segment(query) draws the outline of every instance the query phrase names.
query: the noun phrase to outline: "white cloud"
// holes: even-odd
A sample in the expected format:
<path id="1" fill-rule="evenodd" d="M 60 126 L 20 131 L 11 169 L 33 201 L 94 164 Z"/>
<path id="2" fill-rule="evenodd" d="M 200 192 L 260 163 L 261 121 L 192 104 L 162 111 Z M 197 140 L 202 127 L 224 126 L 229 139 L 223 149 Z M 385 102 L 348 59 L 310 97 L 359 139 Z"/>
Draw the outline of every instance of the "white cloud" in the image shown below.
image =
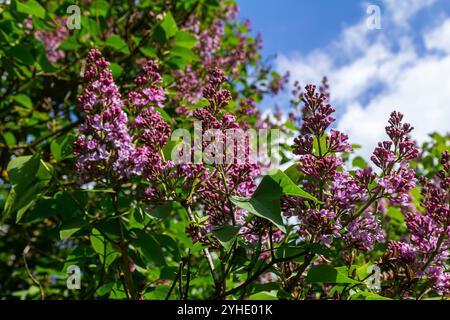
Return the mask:
<path id="1" fill-rule="evenodd" d="M 433 29 L 422 33 L 425 52 L 419 50 L 408 27 L 403 24 L 425 7 L 430 5 L 435 1 L 391 1 L 385 0 L 387 20 L 401 27 L 382 32 L 372 29 L 369 33 L 364 23 L 360 22 L 343 30 L 338 40 L 324 49 L 318 49 L 308 54 L 289 57 L 281 54 L 277 60 L 279 71 L 291 70 L 292 80 L 300 80 L 301 84 L 312 83 L 319 83 L 322 76 L 327 74 L 331 87 L 331 102 L 339 112 L 338 129 L 349 134 L 351 141 L 362 145 L 361 154 L 368 158 L 377 142 L 385 139 L 384 129 L 390 113 L 395 110 L 405 113 L 405 119 L 415 127 L 413 138 L 421 142 L 427 138 L 427 134 L 435 131 L 447 133 L 450 127 L 450 17 Z"/>
<path id="2" fill-rule="evenodd" d="M 387 10 L 388 17 L 391 21 L 397 25 L 405 28 L 410 27 L 408 23 L 411 18 L 421 10 L 434 4 L 436 0 L 383 0 L 384 4 Z"/>
<path id="3" fill-rule="evenodd" d="M 379 95 L 363 108 L 359 103 L 352 104 L 340 119 L 338 127 L 349 134 L 353 141 L 363 144 L 363 154 L 368 155 L 377 142 L 385 138 L 383 131 L 390 113 L 394 109 L 401 112 L 405 115 L 405 120 L 414 126 L 413 137 L 419 141 L 424 141 L 431 131 L 446 132 L 450 129 L 450 82 L 448 78 L 450 71 L 450 55 L 443 58 L 431 57 L 424 59 L 419 59 L 416 64 L 406 69 L 398 70 L 399 74 L 397 81 L 392 82 L 389 88 Z"/>
<path id="4" fill-rule="evenodd" d="M 427 49 L 432 50 L 432 49 L 441 50 L 446 53 L 450 53 L 450 19 L 448 19 L 439 27 L 433 30 L 425 35 L 425 44 Z"/>

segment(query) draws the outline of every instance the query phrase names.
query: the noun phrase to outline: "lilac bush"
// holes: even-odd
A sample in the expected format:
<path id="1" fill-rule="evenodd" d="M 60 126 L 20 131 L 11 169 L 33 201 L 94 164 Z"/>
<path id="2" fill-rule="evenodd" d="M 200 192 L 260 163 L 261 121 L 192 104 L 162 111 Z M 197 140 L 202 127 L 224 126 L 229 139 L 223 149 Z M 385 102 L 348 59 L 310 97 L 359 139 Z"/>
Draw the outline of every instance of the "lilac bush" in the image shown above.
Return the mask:
<path id="1" fill-rule="evenodd" d="M 280 213 L 289 227 L 288 231 L 273 225 L 266 218 L 266 213 L 255 212 L 231 199 L 254 199 L 264 182 L 258 188 L 257 180 L 261 173 L 261 164 L 251 162 L 248 148 L 244 150 L 244 159 L 234 159 L 230 162 L 192 163 L 195 148 L 222 160 L 226 158 L 225 150 L 216 149 L 208 150 L 210 140 L 187 145 L 188 163 L 178 163 L 164 157 L 163 150 L 170 137 L 170 125 L 163 119 L 161 111 L 166 99 L 162 78 L 154 61 L 148 61 L 135 79 L 132 88 L 123 100 L 114 82 L 108 63 L 95 48 L 89 52 L 84 78 L 87 86 L 79 98 L 80 108 L 85 114 L 74 149 L 77 156 L 76 170 L 82 182 L 95 182 L 116 187 L 134 178 L 141 178 L 146 186 L 139 196 L 150 213 L 160 204 L 176 200 L 186 209 L 188 216 L 186 231 L 194 244 L 201 243 L 213 278 L 216 296 L 224 297 L 250 285 L 249 279 L 255 279 L 269 271 L 282 283 L 283 290 L 294 297 L 305 291 L 300 283 L 308 283 L 308 275 L 323 264 L 334 265 L 342 259 L 351 271 L 357 261 L 367 261 L 365 256 L 377 248 L 387 246 L 383 258 L 372 262 L 386 272 L 395 267 L 398 280 L 381 288 L 380 294 L 390 296 L 393 290 L 402 298 L 410 296 L 426 283 L 425 289 L 441 295 L 449 294 L 450 278 L 447 272 L 449 220 L 448 194 L 449 180 L 449 154 L 444 152 L 442 160 L 443 169 L 433 181 L 421 178 L 423 200 L 419 209 L 414 204 L 411 192 L 416 186 L 416 173 L 407 163 L 419 157 L 419 151 L 409 135 L 413 129 L 408 123 L 403 123 L 403 114 L 393 111 L 385 129 L 389 140 L 378 143 L 371 158 L 377 170 L 370 167 L 349 169 L 343 156 L 352 152 L 349 136 L 330 127 L 335 120 L 325 79 L 319 92 L 314 85 L 307 85 L 304 92 L 297 89 L 298 103 L 303 103 L 298 136 L 294 139 L 293 152 L 297 157 L 286 179 L 299 183 L 297 188 L 309 196 L 280 194 Z M 222 70 L 214 67 L 209 70 L 202 88 L 202 98 L 208 103 L 185 115 L 190 122 L 200 121 L 202 133 L 214 130 L 215 139 L 225 143 L 230 139 L 225 130 L 249 129 L 248 124 L 225 110 L 231 99 L 231 92 L 225 88 L 227 77 Z M 223 250 L 224 239 L 219 230 L 233 230 L 231 250 L 237 250 L 239 244 L 264 264 L 244 282 L 232 289 L 227 290 L 224 280 L 233 275 L 227 273 L 230 254 Z M 388 240 L 386 230 L 387 222 L 385 205 L 401 208 L 410 235 L 407 240 L 398 241 Z M 291 247 L 295 243 L 301 243 L 303 262 L 278 257 L 277 251 Z M 241 113 L 252 114 L 252 100 L 244 102 Z M 345 288 L 337 286 L 331 291 L 345 296 Z M 323 288 L 322 294 L 330 294 L 330 289 Z M 217 262 L 221 265 L 220 271 L 216 269 Z M 349 277 L 360 276 L 353 273 Z M 362 281 L 360 291 L 365 286 Z"/>
<path id="2" fill-rule="evenodd" d="M 351 136 L 337 130 L 332 88 L 325 76 L 317 86 L 291 82 L 290 73 L 278 74 L 261 56 L 262 36 L 252 36 L 250 21 L 239 21 L 236 1 L 150 1 L 79 2 L 82 29 L 67 30 L 67 15 L 60 3 L 31 1 L 30 6 L 14 1 L 9 10 L 0 10 L 2 18 L 0 42 L 7 59 L 2 59 L 0 149 L 0 205 L 3 209 L 0 231 L 0 283 L 0 295 L 7 298 L 76 299 L 257 299 L 263 298 L 294 300 L 311 299 L 448 299 L 450 295 L 450 172 L 449 137 L 435 133 L 420 149 L 411 136 L 414 129 L 398 111 L 386 115 L 385 140 L 377 143 L 369 160 L 361 158 Z M 277 96 L 293 84 L 290 106 L 274 105 L 272 113 L 257 109 L 266 96 L 283 103 Z M 83 276 L 79 290 L 68 290 L 64 273 L 78 265 Z"/>

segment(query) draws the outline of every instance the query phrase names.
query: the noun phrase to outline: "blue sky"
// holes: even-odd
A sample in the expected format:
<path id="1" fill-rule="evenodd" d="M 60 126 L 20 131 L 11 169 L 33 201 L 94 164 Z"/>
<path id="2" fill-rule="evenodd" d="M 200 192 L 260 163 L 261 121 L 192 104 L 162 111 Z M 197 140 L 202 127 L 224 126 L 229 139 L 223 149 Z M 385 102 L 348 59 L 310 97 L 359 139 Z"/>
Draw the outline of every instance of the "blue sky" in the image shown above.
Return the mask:
<path id="1" fill-rule="evenodd" d="M 333 40 L 342 28 L 357 21 L 363 13 L 363 9 L 361 6 L 361 1 L 355 0 L 345 0 L 345 6 L 342 5 L 342 1 L 318 0 L 281 0 L 277 1 L 273 0 L 239 0 L 240 12 L 240 18 L 250 18 L 253 31 L 262 33 L 264 42 L 263 53 L 267 56 L 278 52 L 289 53 L 300 51 L 305 52 L 315 48 L 324 46 L 328 43 Z"/>
<path id="2" fill-rule="evenodd" d="M 344 28 L 358 22 L 366 13 L 367 4 L 375 4 L 380 7 L 382 14 L 386 7 L 383 1 L 339 0 L 238 0 L 240 11 L 239 15 L 241 19 L 250 18 L 253 31 L 262 33 L 264 41 L 263 54 L 267 56 L 282 52 L 287 54 L 295 52 L 307 52 L 316 48 L 325 46 L 336 38 Z M 445 0 L 436 1 L 430 6 L 423 9 L 411 22 L 411 26 L 420 28 L 427 26 L 427 22 L 436 19 L 436 15 L 444 13 L 450 14 L 450 0 Z M 401 2 L 406 0 L 394 0 Z"/>
<path id="3" fill-rule="evenodd" d="M 253 32 L 261 32 L 263 39 L 263 53 L 265 57 L 276 55 L 272 64 L 280 72 L 290 71 L 292 80 L 299 80 L 301 84 L 318 83 L 323 75 L 329 76 L 331 90 L 331 102 L 337 111 L 337 128 L 349 134 L 352 142 L 365 145 L 362 155 L 368 156 L 378 140 L 384 139 L 384 128 L 391 111 L 396 110 L 405 114 L 405 119 L 415 127 L 413 138 L 421 142 L 427 138 L 427 134 L 433 131 L 448 133 L 450 120 L 450 0 L 380 0 L 374 1 L 344 0 L 237 0 L 240 7 L 240 18 L 250 18 Z M 368 29 L 366 22 L 368 18 L 366 10 L 369 4 L 380 6 L 381 29 Z M 286 111 L 289 97 L 287 92 L 274 99 L 266 99 L 261 105 L 261 109 L 271 109 L 276 102 Z"/>

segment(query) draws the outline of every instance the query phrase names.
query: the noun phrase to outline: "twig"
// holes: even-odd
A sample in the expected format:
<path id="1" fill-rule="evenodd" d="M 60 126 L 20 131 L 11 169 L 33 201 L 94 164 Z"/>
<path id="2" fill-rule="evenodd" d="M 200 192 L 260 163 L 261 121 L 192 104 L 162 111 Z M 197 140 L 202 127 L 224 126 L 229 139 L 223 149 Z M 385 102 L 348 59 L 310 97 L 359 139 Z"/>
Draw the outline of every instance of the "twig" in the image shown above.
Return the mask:
<path id="1" fill-rule="evenodd" d="M 28 275 L 34 284 L 38 286 L 40 290 L 41 300 L 44 300 L 45 298 L 45 292 L 43 287 L 39 281 L 33 276 L 29 269 L 26 258 L 26 255 L 30 248 L 30 247 L 28 244 L 24 249 L 22 255 L 24 263 L 25 269 Z"/>
<path id="2" fill-rule="evenodd" d="M 190 248 L 188 252 L 187 264 L 186 281 L 186 285 L 184 295 L 184 300 L 187 300 L 188 298 L 190 282 L 191 272 L 190 253 Z"/>
<path id="3" fill-rule="evenodd" d="M 165 300 L 168 300 L 170 297 L 175 286 L 180 280 L 181 283 L 181 277 L 183 265 L 183 264 L 182 260 L 179 265 L 179 269 L 175 277 L 175 278 L 172 283 L 171 287 L 170 287 L 168 292 L 165 298 Z M 180 294 L 181 296 L 181 293 Z"/>
<path id="4" fill-rule="evenodd" d="M 35 140 L 28 144 L 18 145 L 14 145 L 7 148 L 10 150 L 25 149 L 32 148 L 36 146 L 42 142 L 54 136 L 58 136 L 67 132 L 78 126 L 81 122 L 80 120 L 69 125 L 51 133 Z"/>
<path id="5" fill-rule="evenodd" d="M 210 270 L 213 277 L 214 282 L 217 288 L 218 282 L 219 280 L 216 272 L 215 269 L 211 254 L 210 253 L 208 248 L 205 248 L 202 250 L 205 256 Z M 190 221 L 195 221 L 195 219 L 190 206 L 189 205 L 185 205 L 186 210 L 188 214 Z M 201 236 L 200 232 L 199 235 L 200 236 Z"/>
<path id="6" fill-rule="evenodd" d="M 251 283 L 257 279 L 258 277 L 271 268 L 275 264 L 291 260 L 307 254 L 310 252 L 306 251 L 301 253 L 294 255 L 290 257 L 281 258 L 273 260 L 265 266 L 260 268 L 242 284 L 220 295 L 219 298 L 223 298 L 227 296 L 235 293 L 245 288 Z"/>
<path id="7" fill-rule="evenodd" d="M 122 266 L 122 270 L 124 274 L 126 286 L 125 291 L 128 298 L 135 299 L 137 298 L 133 283 L 132 275 L 130 271 L 130 262 L 128 256 L 128 246 L 126 242 L 125 243 L 125 238 L 121 220 L 117 219 L 118 226 L 119 232 L 119 245 L 121 253 Z M 115 211 L 115 215 L 119 215 L 118 204 L 118 196 L 117 191 L 111 195 Z"/>

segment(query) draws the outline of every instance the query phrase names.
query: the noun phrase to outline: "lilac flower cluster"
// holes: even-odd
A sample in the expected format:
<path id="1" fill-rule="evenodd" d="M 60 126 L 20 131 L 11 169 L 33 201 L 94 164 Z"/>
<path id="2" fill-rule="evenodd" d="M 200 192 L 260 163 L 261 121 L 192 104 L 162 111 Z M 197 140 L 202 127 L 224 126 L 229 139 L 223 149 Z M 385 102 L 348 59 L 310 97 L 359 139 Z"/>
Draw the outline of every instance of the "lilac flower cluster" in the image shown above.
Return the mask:
<path id="1" fill-rule="evenodd" d="M 308 209 L 305 213 L 301 220 L 302 226 L 300 227 L 298 232 L 301 238 L 311 239 L 320 243 L 326 246 L 330 246 L 334 238 L 341 238 L 340 231 L 342 227 L 339 220 L 337 218 L 336 213 L 327 209 Z"/>
<path id="2" fill-rule="evenodd" d="M 370 212 L 366 211 L 363 217 L 359 216 L 352 220 L 347 227 L 348 232 L 345 234 L 344 239 L 350 248 L 355 248 L 361 251 L 373 250 L 375 244 L 379 242 L 383 242 L 386 236 L 385 232 L 382 228 L 380 220 L 376 217 Z"/>
<path id="3" fill-rule="evenodd" d="M 233 159 L 232 163 L 221 165 L 216 165 L 210 170 L 209 177 L 199 189 L 198 192 L 205 206 L 205 211 L 209 218 L 210 227 L 217 227 L 235 222 L 236 218 L 236 214 L 230 204 L 228 197 L 232 195 L 238 196 L 249 197 L 254 192 L 256 185 L 254 181 L 255 177 L 259 175 L 259 165 L 249 162 L 248 155 L 249 150 L 238 150 L 237 148 L 245 147 L 235 141 L 234 146 L 234 155 L 239 151 L 244 151 L 245 159 Z M 225 145 L 227 143 L 225 130 L 230 129 L 236 129 L 241 128 L 235 116 L 227 113 L 223 114 L 222 109 L 228 103 L 231 96 L 229 91 L 221 87 L 226 80 L 226 76 L 220 69 L 214 68 L 209 74 L 207 78 L 208 82 L 203 91 L 204 98 L 209 101 L 209 105 L 204 108 L 195 110 L 194 114 L 194 118 L 202 121 L 202 127 L 203 131 L 210 129 L 218 129 L 215 139 L 221 139 Z M 219 155 L 224 158 L 225 154 Z M 207 147 L 204 144 L 202 148 Z"/>
<path id="4" fill-rule="evenodd" d="M 142 75 L 137 76 L 134 81 L 137 87 L 136 89 L 128 93 L 128 105 L 133 108 L 141 108 L 146 106 L 150 103 L 152 107 L 162 107 L 165 99 L 165 95 L 164 90 L 159 86 L 162 82 L 162 78 L 157 71 L 157 67 L 156 63 L 150 60 L 143 66 L 142 71 Z"/>
<path id="5" fill-rule="evenodd" d="M 245 130 L 251 128 L 251 127 L 247 120 L 246 121 L 247 117 L 253 117 L 255 120 L 256 124 L 256 128 L 260 128 L 261 115 L 259 110 L 256 106 L 254 99 L 250 98 L 244 98 L 242 99 L 241 99 L 237 109 L 236 114 L 240 123 L 242 128 Z"/>
<path id="6" fill-rule="evenodd" d="M 205 70 L 209 70 L 217 67 L 228 71 L 233 78 L 239 76 L 240 68 L 248 62 L 254 60 L 261 45 L 259 36 L 255 43 L 249 42 L 245 33 L 242 33 L 239 28 L 235 28 L 236 42 L 231 48 L 227 49 L 222 46 L 222 40 L 225 30 L 225 26 L 228 22 L 229 25 L 238 24 L 237 15 L 238 9 L 237 5 L 223 5 L 213 21 L 209 25 L 203 26 L 196 15 L 191 15 L 182 28 L 186 30 L 197 38 L 197 42 L 193 50 L 199 57 L 201 68 L 195 67 L 191 65 L 186 66 L 184 70 L 178 70 L 174 72 L 175 84 L 174 89 L 175 93 L 174 100 L 178 102 L 185 101 L 193 105 L 197 100 L 203 96 L 203 91 L 208 82 L 204 77 Z M 189 110 L 183 105 L 176 109 L 178 113 L 184 115 L 189 115 Z M 284 78 L 279 81 L 279 83 L 274 90 L 282 87 Z M 245 22 L 246 29 L 249 30 L 249 22 Z"/>
<path id="7" fill-rule="evenodd" d="M 331 205 L 342 210 L 353 211 L 357 202 L 368 200 L 368 195 L 365 189 L 365 185 L 363 181 L 358 181 L 358 176 L 354 177 L 347 172 L 336 172 L 333 179 L 329 185 L 329 195 L 327 199 L 330 205 Z M 357 175 L 362 175 L 361 169 L 356 172 Z"/>
<path id="8" fill-rule="evenodd" d="M 291 73 L 287 72 L 282 76 L 277 75 L 272 78 L 272 79 L 268 84 L 268 88 L 270 93 L 275 96 L 284 90 L 285 86 L 289 81 L 290 74 Z"/>
<path id="9" fill-rule="evenodd" d="M 58 46 L 69 36 L 69 32 L 65 25 L 66 23 L 66 19 L 57 17 L 56 19 L 57 23 L 54 30 L 47 31 L 43 30 L 37 30 L 35 33 L 35 37 L 39 40 L 43 42 L 46 52 L 48 60 L 52 63 L 57 63 L 61 59 L 65 57 L 65 52 L 62 50 L 57 50 Z"/>
<path id="10" fill-rule="evenodd" d="M 202 206 L 204 213 L 208 218 L 203 225 L 191 224 L 187 230 L 194 242 L 199 241 L 214 249 L 218 246 L 211 239 L 210 232 L 217 228 L 229 225 L 240 225 L 240 235 L 248 241 L 262 245 L 260 258 L 265 259 L 271 255 L 266 245 L 271 233 L 273 242 L 281 241 L 284 236 L 280 230 L 272 227 L 270 222 L 264 219 L 256 217 L 249 218 L 247 213 L 233 205 L 228 198 L 231 196 L 250 198 L 256 188 L 255 178 L 260 175 L 260 165 L 250 160 L 249 155 L 250 151 L 248 141 L 244 144 L 234 141 L 234 154 L 241 154 L 243 158 L 233 157 L 232 161 L 221 164 L 216 163 L 209 167 L 204 167 L 204 174 L 197 185 L 194 203 Z M 240 123 L 235 115 L 223 112 L 224 107 L 228 104 L 231 97 L 230 92 L 222 87 L 227 79 L 223 71 L 217 68 L 212 68 L 206 77 L 207 81 L 203 89 L 203 97 L 208 101 L 210 105 L 194 110 L 193 118 L 202 122 L 202 133 L 207 132 L 207 130 L 214 129 L 214 141 L 221 140 L 225 146 L 229 139 L 235 139 L 235 136 L 228 136 L 224 131 L 235 130 L 245 130 L 249 127 L 246 122 Z M 259 114 L 252 100 L 244 100 L 242 106 L 242 113 Z M 212 156 L 225 159 L 226 150 L 214 150 Z M 204 154 L 209 153 L 207 141 L 203 141 L 202 146 L 196 146 L 202 148 Z"/>
<path id="11" fill-rule="evenodd" d="M 86 86 L 83 92 L 79 97 L 79 110 L 84 113 L 84 121 L 79 127 L 79 134 L 74 144 L 74 149 L 77 159 L 75 167 L 81 182 L 100 181 L 115 183 L 129 178 L 136 175 L 144 175 L 150 178 L 156 175 L 164 166 L 158 153 L 160 149 L 165 143 L 170 133 L 170 127 L 153 107 L 160 106 L 164 98 L 164 92 L 155 84 L 161 82 L 161 78 L 156 71 L 156 65 L 151 61 L 143 69 L 143 75 L 136 77 L 137 90 L 130 92 L 125 103 L 113 79 L 109 64 L 97 49 L 92 49 L 88 55 L 84 77 Z M 130 121 L 124 109 L 126 105 L 131 109 L 134 120 Z"/>
<path id="12" fill-rule="evenodd" d="M 327 95 L 320 93 L 316 93 L 316 86 L 312 85 L 307 85 L 305 88 L 306 92 L 302 96 L 302 100 L 304 104 L 303 110 L 303 123 L 300 129 L 302 134 L 310 134 L 315 136 L 320 137 L 324 134 L 326 129 L 336 120 L 331 114 L 335 111 L 327 101 Z"/>
<path id="13" fill-rule="evenodd" d="M 410 239 L 410 243 L 402 242 L 390 242 L 388 249 L 388 253 L 394 258 L 401 262 L 404 266 L 413 270 L 413 276 L 420 277 L 425 277 L 430 283 L 432 288 L 440 295 L 450 295 L 450 274 L 448 261 L 450 257 L 450 210 L 449 206 L 450 200 L 450 155 L 446 150 L 442 155 L 441 163 L 443 168 L 432 181 L 422 177 L 421 182 L 423 186 L 421 193 L 423 197 L 421 201 L 421 206 L 425 209 L 425 213 L 417 210 L 408 212 L 405 218 L 408 229 L 411 235 Z"/>
<path id="14" fill-rule="evenodd" d="M 391 113 L 389 121 L 390 126 L 386 126 L 386 132 L 391 140 L 380 143 L 375 149 L 371 158 L 375 165 L 382 169 L 383 175 L 377 180 L 380 190 L 378 191 L 382 194 L 394 204 L 399 204 L 405 207 L 409 206 L 411 199 L 409 192 L 415 185 L 415 174 L 413 169 L 408 169 L 408 161 L 418 157 L 419 152 L 414 142 L 410 139 L 409 134 L 413 129 L 408 123 L 402 123 L 403 115 L 395 111 Z"/>
<path id="15" fill-rule="evenodd" d="M 127 127 L 128 118 L 122 107 L 121 96 L 112 78 L 112 72 L 108 69 L 109 63 L 102 57 L 100 52 L 94 49 L 89 52 L 84 77 L 87 86 L 79 98 L 79 110 L 85 113 L 84 123 L 79 128 L 80 133 L 74 145 L 74 152 L 77 156 L 76 171 L 83 182 L 105 178 L 119 179 L 128 177 L 132 165 L 129 160 L 129 155 L 133 147 L 132 139 Z M 112 171 L 106 178 L 105 176 L 106 171 Z"/>
<path id="16" fill-rule="evenodd" d="M 332 114 L 334 110 L 327 102 L 329 97 L 326 79 L 318 93 L 315 86 L 307 85 L 304 93 L 298 88 L 294 89 L 303 103 L 303 114 L 299 136 L 294 141 L 293 153 L 299 156 L 297 168 L 303 176 L 303 188 L 317 197 L 323 204 L 314 203 L 301 198 L 285 197 L 282 204 L 283 212 L 286 217 L 294 217 L 298 218 L 297 231 L 302 239 L 330 246 L 334 239 L 341 239 L 347 248 L 362 251 L 372 250 L 376 243 L 383 242 L 386 236 L 381 223 L 382 213 L 376 203 L 385 197 L 392 204 L 409 205 L 411 200 L 409 192 L 415 185 L 414 171 L 407 168 L 407 162 L 418 155 L 417 149 L 409 137 L 412 127 L 402 123 L 403 116 L 396 112 L 392 113 L 386 131 L 391 140 L 380 143 L 374 152 L 372 160 L 382 171 L 381 175 L 377 176 L 370 167 L 357 170 L 352 174 L 345 169 L 339 153 L 352 151 L 348 141 L 348 136 L 334 129 L 327 130 L 334 120 Z"/>

